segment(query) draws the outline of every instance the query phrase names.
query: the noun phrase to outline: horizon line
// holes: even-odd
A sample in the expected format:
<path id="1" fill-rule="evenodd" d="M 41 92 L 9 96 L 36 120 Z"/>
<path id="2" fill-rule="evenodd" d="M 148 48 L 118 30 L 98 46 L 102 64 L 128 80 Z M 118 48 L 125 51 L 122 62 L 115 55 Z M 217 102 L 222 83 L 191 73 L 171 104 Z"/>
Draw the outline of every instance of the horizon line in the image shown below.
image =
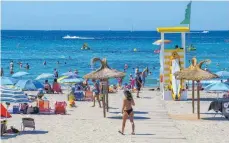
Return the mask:
<path id="1" fill-rule="evenodd" d="M 154 30 L 132 30 L 134 31 L 130 30 L 104 30 L 106 29 L 100 30 L 91 30 L 83 29 L 79 30 L 71 29 L 73 30 L 61 29 L 54 29 L 50 30 L 44 29 L 1 29 L 1 31 L 128 31 L 133 32 L 137 31 L 135 32 L 147 31 L 145 32 L 150 31 L 157 31 L 156 29 Z M 214 30 L 210 30 L 204 29 L 206 30 L 201 29 L 197 30 L 196 29 L 194 30 L 189 30 L 192 31 L 229 31 L 229 29 Z"/>

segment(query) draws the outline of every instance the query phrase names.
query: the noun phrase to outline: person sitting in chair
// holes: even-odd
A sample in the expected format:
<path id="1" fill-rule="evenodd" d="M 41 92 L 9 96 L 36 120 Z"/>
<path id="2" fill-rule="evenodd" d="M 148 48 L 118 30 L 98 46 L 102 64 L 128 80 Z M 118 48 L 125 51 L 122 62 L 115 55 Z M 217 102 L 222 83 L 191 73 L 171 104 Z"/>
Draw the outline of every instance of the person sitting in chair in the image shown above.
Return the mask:
<path id="1" fill-rule="evenodd" d="M 54 79 L 53 86 L 53 92 L 60 93 L 62 93 L 61 87 L 59 83 L 58 84 L 57 79 Z"/>
<path id="2" fill-rule="evenodd" d="M 44 89 L 47 94 L 49 94 L 53 93 L 53 91 L 50 84 L 49 85 L 48 80 L 45 80 Z"/>

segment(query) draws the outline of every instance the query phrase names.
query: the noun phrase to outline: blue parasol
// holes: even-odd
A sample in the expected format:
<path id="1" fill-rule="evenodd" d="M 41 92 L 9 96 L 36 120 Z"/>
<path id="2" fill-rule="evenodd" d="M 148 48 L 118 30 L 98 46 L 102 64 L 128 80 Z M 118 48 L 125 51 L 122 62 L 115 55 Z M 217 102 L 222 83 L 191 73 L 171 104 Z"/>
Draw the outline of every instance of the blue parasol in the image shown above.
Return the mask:
<path id="1" fill-rule="evenodd" d="M 14 77 L 21 77 L 25 75 L 26 75 L 30 74 L 26 72 L 18 72 L 16 73 L 15 73 L 11 76 Z"/>

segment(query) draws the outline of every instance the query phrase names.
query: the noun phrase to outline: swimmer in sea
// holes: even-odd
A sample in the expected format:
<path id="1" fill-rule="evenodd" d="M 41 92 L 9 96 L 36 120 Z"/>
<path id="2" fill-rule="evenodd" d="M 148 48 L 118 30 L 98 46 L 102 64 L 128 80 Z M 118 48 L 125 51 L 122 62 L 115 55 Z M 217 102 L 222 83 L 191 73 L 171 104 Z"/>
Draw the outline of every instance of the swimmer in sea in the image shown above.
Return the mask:
<path id="1" fill-rule="evenodd" d="M 124 70 L 125 72 L 128 68 L 128 65 L 126 63 L 124 66 Z"/>
<path id="2" fill-rule="evenodd" d="M 58 66 L 60 64 L 58 60 L 57 62 Z"/>
<path id="3" fill-rule="evenodd" d="M 30 67 L 28 63 L 27 62 L 25 67 L 27 71 L 28 70 L 29 70 Z"/>
<path id="4" fill-rule="evenodd" d="M 67 64 L 66 61 L 65 64 Z"/>
<path id="5" fill-rule="evenodd" d="M 46 62 L 45 60 L 43 64 L 45 67 L 47 63 Z"/>

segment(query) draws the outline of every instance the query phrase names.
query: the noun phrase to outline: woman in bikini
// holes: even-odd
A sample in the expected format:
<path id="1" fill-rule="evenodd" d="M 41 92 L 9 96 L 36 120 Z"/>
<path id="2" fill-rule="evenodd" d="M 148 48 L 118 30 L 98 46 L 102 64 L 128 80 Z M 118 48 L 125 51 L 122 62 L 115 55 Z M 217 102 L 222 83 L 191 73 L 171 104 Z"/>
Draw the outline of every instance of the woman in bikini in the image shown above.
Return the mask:
<path id="1" fill-rule="evenodd" d="M 120 132 L 123 136 L 124 134 L 124 130 L 126 122 L 126 121 L 128 118 L 129 117 L 132 127 L 132 133 L 130 134 L 134 135 L 135 134 L 134 129 L 135 127 L 133 119 L 134 115 L 132 106 L 135 106 L 135 103 L 131 93 L 129 92 L 131 91 L 125 90 L 124 93 L 125 97 L 124 97 L 122 110 L 123 118 L 122 127 L 122 131 L 119 131 L 119 134 Z"/>

